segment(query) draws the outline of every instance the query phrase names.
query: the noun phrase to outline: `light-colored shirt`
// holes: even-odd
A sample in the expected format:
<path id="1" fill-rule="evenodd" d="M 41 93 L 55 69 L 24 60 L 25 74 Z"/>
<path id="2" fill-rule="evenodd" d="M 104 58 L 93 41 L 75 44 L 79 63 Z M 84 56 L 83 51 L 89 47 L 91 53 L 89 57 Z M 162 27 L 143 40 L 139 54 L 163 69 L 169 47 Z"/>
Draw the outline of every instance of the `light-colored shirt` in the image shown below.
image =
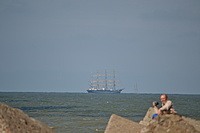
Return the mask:
<path id="1" fill-rule="evenodd" d="M 159 109 L 162 111 L 167 111 L 169 113 L 177 113 L 174 108 L 173 105 L 172 101 L 168 100 L 164 103 L 162 103 L 162 107 Z"/>

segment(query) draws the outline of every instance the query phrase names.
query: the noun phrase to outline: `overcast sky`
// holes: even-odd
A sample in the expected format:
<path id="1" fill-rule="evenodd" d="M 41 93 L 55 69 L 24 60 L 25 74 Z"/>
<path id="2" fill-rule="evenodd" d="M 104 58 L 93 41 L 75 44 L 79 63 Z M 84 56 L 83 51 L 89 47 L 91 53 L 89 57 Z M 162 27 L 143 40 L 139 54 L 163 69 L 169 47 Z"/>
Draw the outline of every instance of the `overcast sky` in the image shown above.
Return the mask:
<path id="1" fill-rule="evenodd" d="M 103 73 L 106 69 L 109 73 L 115 70 L 119 80 L 121 81 L 119 87 L 126 88 L 123 93 L 132 93 L 136 92 L 136 84 L 139 93 L 173 93 L 200 94 L 200 0 L 0 0 L 0 91 L 24 91 L 33 92 L 37 91 L 48 92 L 86 92 L 89 86 L 90 75 L 98 70 Z"/>

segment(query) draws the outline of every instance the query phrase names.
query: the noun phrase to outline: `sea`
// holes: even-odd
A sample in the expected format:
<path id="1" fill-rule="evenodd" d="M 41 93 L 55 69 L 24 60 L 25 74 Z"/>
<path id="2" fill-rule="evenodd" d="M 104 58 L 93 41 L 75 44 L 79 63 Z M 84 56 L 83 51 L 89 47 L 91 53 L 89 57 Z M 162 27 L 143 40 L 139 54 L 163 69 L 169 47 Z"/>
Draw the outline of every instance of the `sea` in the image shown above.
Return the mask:
<path id="1" fill-rule="evenodd" d="M 159 100 L 160 94 L 130 94 L 126 93 L 116 94 L 99 94 L 77 93 L 56 93 L 16 92 L 0 92 L 0 102 L 4 103 L 12 107 L 20 109 L 25 113 L 31 117 L 36 119 L 44 123 L 53 128 L 55 132 L 60 133 L 96 133 L 104 133 L 105 129 L 111 115 L 115 114 L 134 121 L 137 122 L 141 121 L 145 115 L 149 107 L 152 107 L 152 102 L 157 100 L 161 104 Z M 178 114 L 195 119 L 200 120 L 200 95 L 185 95 L 169 94 L 168 97 L 173 102 L 174 106 L 178 113 Z"/>

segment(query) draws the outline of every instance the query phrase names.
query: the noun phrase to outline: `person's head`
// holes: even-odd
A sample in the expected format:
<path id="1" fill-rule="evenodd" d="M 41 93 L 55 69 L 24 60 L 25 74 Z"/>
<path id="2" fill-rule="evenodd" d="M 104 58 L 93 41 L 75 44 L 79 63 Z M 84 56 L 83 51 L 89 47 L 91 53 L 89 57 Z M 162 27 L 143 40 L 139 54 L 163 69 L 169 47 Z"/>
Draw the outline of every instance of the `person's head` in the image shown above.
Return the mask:
<path id="1" fill-rule="evenodd" d="M 168 96 L 165 94 L 164 94 L 160 96 L 160 99 L 162 103 L 164 103 L 168 100 Z"/>

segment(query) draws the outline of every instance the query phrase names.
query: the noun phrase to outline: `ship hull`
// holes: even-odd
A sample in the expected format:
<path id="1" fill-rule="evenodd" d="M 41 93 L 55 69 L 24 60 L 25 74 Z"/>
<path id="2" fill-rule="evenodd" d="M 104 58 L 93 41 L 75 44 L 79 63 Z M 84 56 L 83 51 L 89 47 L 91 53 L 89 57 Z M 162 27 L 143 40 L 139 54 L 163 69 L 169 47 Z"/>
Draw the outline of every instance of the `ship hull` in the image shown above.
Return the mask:
<path id="1" fill-rule="evenodd" d="M 121 90 L 87 90 L 88 93 L 97 93 L 100 94 L 98 93 L 105 94 L 113 94 L 122 93 L 120 92 L 124 89 L 119 89 Z"/>

